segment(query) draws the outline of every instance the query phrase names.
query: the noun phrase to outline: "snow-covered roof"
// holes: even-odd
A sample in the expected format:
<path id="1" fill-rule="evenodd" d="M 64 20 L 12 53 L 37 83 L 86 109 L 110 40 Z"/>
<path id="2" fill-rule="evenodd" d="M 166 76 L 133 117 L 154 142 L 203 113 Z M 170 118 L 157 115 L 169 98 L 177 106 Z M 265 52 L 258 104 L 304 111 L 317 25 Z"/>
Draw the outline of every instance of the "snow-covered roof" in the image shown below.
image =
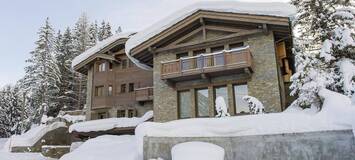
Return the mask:
<path id="1" fill-rule="evenodd" d="M 135 127 L 140 124 L 152 118 L 153 118 L 153 111 L 147 111 L 142 117 L 124 118 L 110 118 L 106 119 L 96 120 L 89 121 L 76 123 L 70 126 L 69 128 L 69 132 L 77 131 L 78 132 L 83 132 L 100 131 L 104 131 L 116 128 Z"/>
<path id="2" fill-rule="evenodd" d="M 120 39 L 124 38 L 128 38 L 134 34 L 136 33 L 132 32 L 124 32 L 126 33 L 122 33 L 116 34 L 104 40 L 97 43 L 97 44 L 86 51 L 74 58 L 72 62 L 72 67 L 73 67 L 84 61 L 90 57 L 91 56 L 97 53 L 103 49 L 104 48 Z"/>
<path id="3" fill-rule="evenodd" d="M 227 1 L 214 1 L 210 2 L 200 2 L 182 9 L 161 20 L 147 28 L 139 32 L 130 38 L 126 43 L 125 49 L 126 53 L 130 53 L 131 50 L 142 43 L 143 43 L 156 35 L 169 28 L 175 24 L 196 12 L 200 10 L 220 12 L 235 13 L 258 15 L 274 16 L 283 17 L 289 17 L 293 16 L 296 12 L 296 8 L 292 5 L 285 3 L 276 2 L 270 3 L 260 3 Z"/>

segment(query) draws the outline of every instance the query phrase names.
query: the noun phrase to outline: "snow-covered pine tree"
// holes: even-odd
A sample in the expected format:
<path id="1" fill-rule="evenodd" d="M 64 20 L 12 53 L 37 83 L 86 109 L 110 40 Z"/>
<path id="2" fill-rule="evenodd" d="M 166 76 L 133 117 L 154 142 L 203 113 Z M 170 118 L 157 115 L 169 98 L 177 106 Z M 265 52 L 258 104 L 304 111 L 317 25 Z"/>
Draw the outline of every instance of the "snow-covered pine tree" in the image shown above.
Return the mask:
<path id="1" fill-rule="evenodd" d="M 98 25 L 96 20 L 95 22 L 90 24 L 89 30 L 90 44 L 92 46 L 96 44 L 98 40 Z"/>
<path id="2" fill-rule="evenodd" d="M 102 21 L 100 28 L 99 26 L 98 36 L 98 40 L 100 41 L 104 40 L 109 37 L 112 36 L 111 26 L 107 21 L 107 23 L 104 21 Z"/>
<path id="3" fill-rule="evenodd" d="M 15 86 L 5 86 L 4 88 L 0 90 L 0 137 L 9 137 L 14 134 L 20 134 L 22 129 L 23 118 L 25 118 L 23 114 L 24 110 L 21 97 L 19 93 L 19 89 Z"/>
<path id="4" fill-rule="evenodd" d="M 320 108 L 321 104 L 321 100 L 317 94 L 319 89 L 324 87 L 327 88 L 331 88 L 334 83 L 334 70 L 328 67 L 328 65 L 324 59 L 320 57 L 320 52 L 321 44 L 324 39 L 324 35 L 329 31 L 330 19 L 331 16 L 330 11 L 332 8 L 333 4 L 332 0 L 292 0 L 292 4 L 296 5 L 297 11 L 296 19 L 294 22 L 294 28 L 298 33 L 298 37 L 295 41 L 296 47 L 295 46 L 294 51 L 296 62 L 296 73 L 291 78 L 292 82 L 291 89 L 292 90 L 291 95 L 297 95 L 298 98 L 294 101 L 293 105 L 301 106 L 305 108 L 313 105 L 316 107 Z"/>
<path id="5" fill-rule="evenodd" d="M 77 108 L 78 102 L 78 97 L 77 93 L 79 88 L 77 73 L 71 68 L 71 64 L 72 60 L 73 59 L 75 54 L 74 45 L 72 34 L 70 28 L 68 27 L 65 31 L 63 35 L 59 35 L 56 37 L 57 41 L 56 43 L 58 44 L 56 57 L 58 65 L 61 74 L 60 77 L 61 80 L 59 85 L 58 83 L 59 89 L 58 101 L 59 103 L 60 109 L 68 110 L 72 110 L 76 108 Z"/>
<path id="6" fill-rule="evenodd" d="M 58 106 L 55 100 L 59 90 L 58 86 L 57 86 L 59 79 L 60 74 L 55 57 L 54 36 L 54 30 L 50 24 L 48 18 L 47 18 L 43 27 L 41 27 L 38 33 L 39 39 L 35 42 L 36 46 L 35 50 L 30 53 L 31 57 L 25 61 L 30 64 L 24 69 L 26 73 L 23 82 L 26 87 L 24 91 L 31 93 L 33 100 L 33 104 L 38 106 L 31 106 L 37 108 L 37 115 L 35 120 L 34 118 L 35 123 L 39 123 L 40 118 L 43 113 L 43 108 L 48 107 L 49 111 L 55 110 Z"/>
<path id="7" fill-rule="evenodd" d="M 120 25 L 115 32 L 117 34 L 122 33 L 122 29 Z"/>
<path id="8" fill-rule="evenodd" d="M 335 90 L 346 95 L 351 96 L 355 91 L 355 69 L 354 65 L 355 61 L 355 2 L 350 3 L 352 2 L 345 0 L 334 1 L 333 8 L 331 15 L 331 21 L 327 35 L 326 33 L 326 38 L 323 42 L 321 51 L 320 55 L 333 70 L 335 70 L 336 76 L 333 78 L 336 83 L 337 81 Z"/>

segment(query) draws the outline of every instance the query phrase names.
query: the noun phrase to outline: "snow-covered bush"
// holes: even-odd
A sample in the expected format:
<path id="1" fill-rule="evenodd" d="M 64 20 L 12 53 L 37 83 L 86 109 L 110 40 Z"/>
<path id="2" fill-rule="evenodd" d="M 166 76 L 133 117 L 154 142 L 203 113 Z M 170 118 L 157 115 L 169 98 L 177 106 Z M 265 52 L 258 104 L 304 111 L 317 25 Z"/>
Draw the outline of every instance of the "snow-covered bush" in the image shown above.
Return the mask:
<path id="1" fill-rule="evenodd" d="M 203 142 L 188 142 L 184 143 L 181 143 L 174 146 L 171 151 L 172 155 L 172 160 L 224 160 L 224 158 L 225 152 L 223 148 L 214 144 Z"/>
<path id="2" fill-rule="evenodd" d="M 222 96 L 219 96 L 216 98 L 215 105 L 216 103 L 215 108 L 217 113 L 216 117 L 227 117 L 231 115 L 228 112 L 228 108 L 224 99 Z"/>
<path id="3" fill-rule="evenodd" d="M 339 62 L 338 63 L 339 71 L 341 74 L 342 79 L 340 80 L 340 84 L 341 82 L 343 87 L 342 87 L 345 94 L 345 95 L 352 96 L 350 95 L 354 94 L 355 88 L 355 83 L 353 79 L 355 76 L 355 65 L 353 64 L 353 60 L 349 59 L 345 58 L 347 59 L 343 59 Z"/>
<path id="4" fill-rule="evenodd" d="M 264 107 L 262 103 L 256 98 L 251 96 L 243 96 L 245 97 L 241 98 L 249 104 L 249 109 L 251 114 L 263 114 L 264 112 Z"/>

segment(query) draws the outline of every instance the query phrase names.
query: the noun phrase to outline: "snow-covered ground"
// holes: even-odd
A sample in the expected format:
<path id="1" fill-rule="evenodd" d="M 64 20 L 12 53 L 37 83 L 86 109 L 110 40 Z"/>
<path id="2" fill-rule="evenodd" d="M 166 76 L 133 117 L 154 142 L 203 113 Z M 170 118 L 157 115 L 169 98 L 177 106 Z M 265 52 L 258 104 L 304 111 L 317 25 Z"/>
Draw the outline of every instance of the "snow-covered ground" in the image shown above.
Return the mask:
<path id="1" fill-rule="evenodd" d="M 91 139 L 82 144 L 82 145 L 72 152 L 63 156 L 60 160 L 116 160 L 137 160 L 138 155 L 136 141 L 135 136 L 128 135 L 120 136 L 109 135 L 105 135 L 95 138 Z"/>
<path id="2" fill-rule="evenodd" d="M 173 147 L 171 151 L 172 157 L 173 160 L 224 160 L 225 150 L 221 147 L 214 144 L 203 142 L 188 142 L 184 143 L 181 143 L 174 146 Z"/>
<path id="3" fill-rule="evenodd" d="M 41 154 L 37 153 L 13 153 L 7 152 L 7 149 L 3 149 L 4 146 L 8 139 L 6 138 L 0 138 L 0 160 L 54 160 L 56 159 L 52 159 L 44 157 Z"/>
<path id="4" fill-rule="evenodd" d="M 77 123 L 74 124 L 69 127 L 69 132 L 78 131 L 76 132 L 81 132 L 100 131 L 104 131 L 109 130 L 114 128 L 131 127 L 135 127 L 140 124 L 152 118 L 153 118 L 153 111 L 147 111 L 142 117 L 124 118 L 111 118 L 99 120 L 95 120 Z"/>

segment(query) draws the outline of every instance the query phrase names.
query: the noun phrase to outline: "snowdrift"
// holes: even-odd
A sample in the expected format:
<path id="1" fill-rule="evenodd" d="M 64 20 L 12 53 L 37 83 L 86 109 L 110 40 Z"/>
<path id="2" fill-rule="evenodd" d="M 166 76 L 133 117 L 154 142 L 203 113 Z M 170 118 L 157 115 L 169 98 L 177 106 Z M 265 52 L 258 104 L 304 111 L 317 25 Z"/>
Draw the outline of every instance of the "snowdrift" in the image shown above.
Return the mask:
<path id="1" fill-rule="evenodd" d="M 137 118 L 138 117 L 128 118 L 111 118 L 107 119 L 95 120 L 83 122 L 76 123 L 72 125 L 68 128 L 70 133 L 74 131 L 79 132 L 83 132 L 100 131 L 104 131 L 116 128 L 131 127 L 135 127 L 140 124 L 152 118 L 153 118 L 153 111 L 149 111 L 146 113 L 141 117 Z"/>

